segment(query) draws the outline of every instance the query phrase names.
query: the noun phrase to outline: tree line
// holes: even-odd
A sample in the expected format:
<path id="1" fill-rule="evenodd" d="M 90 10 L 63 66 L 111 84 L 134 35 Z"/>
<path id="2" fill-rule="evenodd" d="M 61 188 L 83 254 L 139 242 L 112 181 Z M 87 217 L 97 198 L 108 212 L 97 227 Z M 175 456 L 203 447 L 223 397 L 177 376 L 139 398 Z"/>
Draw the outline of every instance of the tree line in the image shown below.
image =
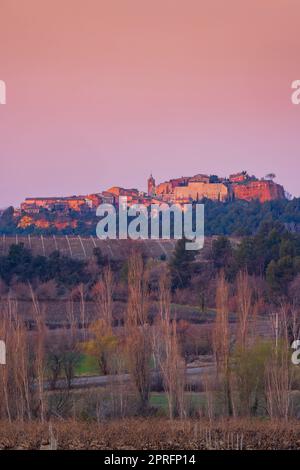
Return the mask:
<path id="1" fill-rule="evenodd" d="M 283 224 L 291 231 L 296 232 L 300 230 L 300 198 L 295 198 L 291 200 L 286 199 L 270 201 L 261 204 L 258 200 L 250 201 L 236 200 L 228 202 L 221 202 L 205 199 L 202 201 L 205 205 L 205 232 L 206 236 L 216 235 L 237 236 L 245 236 L 254 235 L 264 223 L 277 221 Z M 22 234 L 50 235 L 57 234 L 73 234 L 85 236 L 94 235 L 96 231 L 96 226 L 99 220 L 93 211 L 83 214 L 72 211 L 66 216 L 68 221 L 77 220 L 77 225 L 74 229 L 70 226 L 60 230 L 53 226 L 46 228 L 38 228 L 34 224 L 24 228 L 18 227 L 21 216 L 15 217 L 13 206 L 3 212 L 0 218 L 0 234 L 14 235 L 15 233 Z M 49 221 L 55 221 L 57 214 L 45 210 L 40 214 L 31 215 L 33 219 L 37 219 L 42 218 Z"/>

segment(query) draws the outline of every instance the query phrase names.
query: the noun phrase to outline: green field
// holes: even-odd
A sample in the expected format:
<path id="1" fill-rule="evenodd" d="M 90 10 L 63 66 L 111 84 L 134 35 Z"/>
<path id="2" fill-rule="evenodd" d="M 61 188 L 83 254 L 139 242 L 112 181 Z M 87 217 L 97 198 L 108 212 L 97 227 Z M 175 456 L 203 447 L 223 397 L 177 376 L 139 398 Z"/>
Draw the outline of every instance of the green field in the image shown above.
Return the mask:
<path id="1" fill-rule="evenodd" d="M 75 375 L 78 376 L 86 376 L 97 375 L 101 375 L 101 372 L 97 361 L 95 357 L 82 353 L 80 357 L 79 363 L 76 366 L 75 371 Z"/>
<path id="2" fill-rule="evenodd" d="M 190 392 L 185 392 L 185 404 L 194 409 L 194 410 L 202 408 L 206 403 L 206 398 L 204 392 L 196 392 L 198 393 Z M 163 410 L 167 415 L 168 409 L 168 404 L 167 395 L 163 392 L 159 393 L 151 393 L 150 400 L 150 405 L 156 408 Z"/>

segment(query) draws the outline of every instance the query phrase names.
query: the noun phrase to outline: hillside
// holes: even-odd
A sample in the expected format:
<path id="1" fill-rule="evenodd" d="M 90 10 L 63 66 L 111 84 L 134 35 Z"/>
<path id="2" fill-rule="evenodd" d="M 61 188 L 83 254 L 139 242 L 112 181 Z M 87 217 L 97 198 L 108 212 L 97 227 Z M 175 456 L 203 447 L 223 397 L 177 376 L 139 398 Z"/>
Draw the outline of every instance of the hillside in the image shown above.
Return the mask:
<path id="1" fill-rule="evenodd" d="M 263 222 L 278 221 L 285 225 L 288 230 L 295 232 L 300 231 L 300 198 L 295 198 L 291 200 L 283 199 L 261 203 L 257 200 L 252 201 L 238 200 L 226 202 L 213 201 L 208 199 L 203 200 L 205 207 L 205 236 L 217 235 L 240 236 L 255 234 Z M 44 210 L 40 213 L 28 215 L 16 211 L 12 208 L 7 208 L 0 217 L 0 234 L 11 235 L 66 235 L 91 237 L 91 235 L 95 237 L 97 224 L 99 220 L 93 211 L 83 213 L 71 211 L 62 216 L 55 212 Z"/>

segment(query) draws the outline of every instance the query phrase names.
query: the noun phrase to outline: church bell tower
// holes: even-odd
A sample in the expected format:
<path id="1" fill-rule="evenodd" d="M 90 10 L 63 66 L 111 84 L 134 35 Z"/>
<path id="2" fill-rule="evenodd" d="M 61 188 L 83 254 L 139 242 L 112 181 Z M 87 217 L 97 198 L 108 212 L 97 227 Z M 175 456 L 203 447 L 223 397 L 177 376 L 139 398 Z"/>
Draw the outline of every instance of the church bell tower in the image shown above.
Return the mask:
<path id="1" fill-rule="evenodd" d="M 153 174 L 151 174 L 147 181 L 148 193 L 149 196 L 154 196 L 155 194 L 155 180 L 153 176 L 151 175 Z"/>

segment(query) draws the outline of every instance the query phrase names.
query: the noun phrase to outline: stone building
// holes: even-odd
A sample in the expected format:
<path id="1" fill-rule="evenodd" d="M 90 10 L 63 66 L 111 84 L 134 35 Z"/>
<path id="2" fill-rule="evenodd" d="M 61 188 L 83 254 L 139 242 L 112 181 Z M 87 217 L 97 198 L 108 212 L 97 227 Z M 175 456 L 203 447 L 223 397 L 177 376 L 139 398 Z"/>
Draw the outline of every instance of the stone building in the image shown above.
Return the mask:
<path id="1" fill-rule="evenodd" d="M 30 211 L 32 212 L 34 208 L 41 209 L 62 211 L 65 210 L 73 210 L 78 212 L 84 209 L 92 208 L 92 201 L 86 197 L 82 196 L 73 196 L 69 197 L 44 197 L 26 198 L 24 202 L 21 205 L 21 210 L 25 212 Z"/>
<path id="2" fill-rule="evenodd" d="M 212 200 L 219 201 L 223 202 L 228 200 L 229 196 L 229 192 L 228 188 L 225 184 L 221 183 L 207 183 L 194 181 L 190 181 L 187 186 L 177 187 L 174 189 L 175 201 L 201 201 L 204 197 Z"/>
<path id="3" fill-rule="evenodd" d="M 178 202 L 181 203 L 191 201 L 197 201 L 206 198 L 222 202 L 229 201 L 235 198 L 249 201 L 258 199 L 261 203 L 272 200 L 281 199 L 285 197 L 284 187 L 270 180 L 260 180 L 253 176 L 249 176 L 246 170 L 238 173 L 230 175 L 229 178 L 220 178 L 216 175 L 209 176 L 201 173 L 191 177 L 183 177 L 166 181 L 155 186 L 155 194 L 158 199 L 170 203 Z M 151 174 L 151 185 L 148 184 L 148 191 L 153 189 L 152 184 L 154 180 Z"/>

